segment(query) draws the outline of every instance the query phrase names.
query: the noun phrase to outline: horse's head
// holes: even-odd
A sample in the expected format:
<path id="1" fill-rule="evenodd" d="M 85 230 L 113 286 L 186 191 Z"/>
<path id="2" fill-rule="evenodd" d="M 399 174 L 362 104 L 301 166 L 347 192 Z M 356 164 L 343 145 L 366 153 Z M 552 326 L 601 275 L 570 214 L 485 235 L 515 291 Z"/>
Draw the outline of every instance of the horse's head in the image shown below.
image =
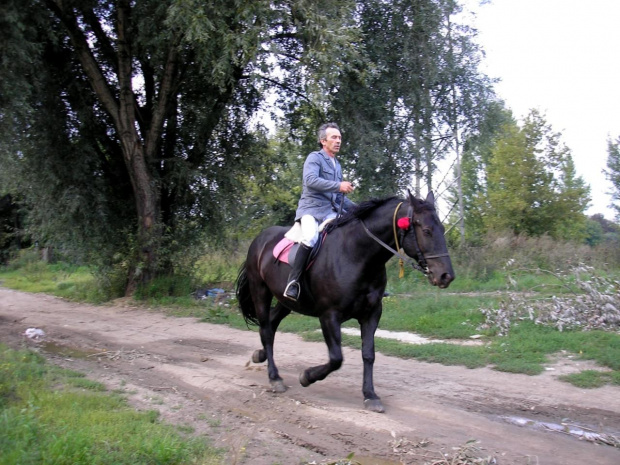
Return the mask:
<path id="1" fill-rule="evenodd" d="M 436 212 L 434 195 L 430 191 L 425 201 L 415 198 L 409 191 L 409 205 L 406 213 L 410 221 L 399 222 L 399 226 L 403 231 L 402 247 L 407 255 L 415 259 L 425 271 L 431 284 L 446 289 L 455 277 L 444 236 L 445 230 Z"/>

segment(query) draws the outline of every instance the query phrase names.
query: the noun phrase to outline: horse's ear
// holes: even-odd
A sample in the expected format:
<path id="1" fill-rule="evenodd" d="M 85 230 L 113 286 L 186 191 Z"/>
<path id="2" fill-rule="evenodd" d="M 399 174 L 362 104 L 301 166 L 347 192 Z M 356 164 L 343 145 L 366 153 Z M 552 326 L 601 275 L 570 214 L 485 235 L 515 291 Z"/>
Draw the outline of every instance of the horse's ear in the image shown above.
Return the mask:
<path id="1" fill-rule="evenodd" d="M 426 201 L 427 202 L 433 205 L 435 204 L 435 198 L 432 190 L 430 191 L 429 191 L 427 196 Z"/>
<path id="2" fill-rule="evenodd" d="M 413 196 L 410 190 L 408 189 L 409 202 L 414 209 L 414 210 L 418 210 L 420 205 L 421 205 L 422 201 Z"/>

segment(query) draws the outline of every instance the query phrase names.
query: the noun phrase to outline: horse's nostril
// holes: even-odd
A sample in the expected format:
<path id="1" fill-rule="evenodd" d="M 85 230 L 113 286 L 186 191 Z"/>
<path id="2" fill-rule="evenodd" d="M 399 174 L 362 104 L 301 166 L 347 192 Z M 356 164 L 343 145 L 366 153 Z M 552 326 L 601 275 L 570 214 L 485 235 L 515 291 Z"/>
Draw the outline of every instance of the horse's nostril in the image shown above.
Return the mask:
<path id="1" fill-rule="evenodd" d="M 452 282 L 454 278 L 453 277 L 450 273 L 443 273 L 441 277 L 441 282 L 445 284 L 448 284 Z"/>

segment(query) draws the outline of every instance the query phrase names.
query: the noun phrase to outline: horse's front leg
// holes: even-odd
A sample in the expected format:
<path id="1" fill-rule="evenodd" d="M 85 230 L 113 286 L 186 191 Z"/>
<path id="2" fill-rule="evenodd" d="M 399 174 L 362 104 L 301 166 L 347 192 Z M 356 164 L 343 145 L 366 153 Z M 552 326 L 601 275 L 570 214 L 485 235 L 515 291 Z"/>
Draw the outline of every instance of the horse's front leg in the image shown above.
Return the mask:
<path id="1" fill-rule="evenodd" d="M 336 312 L 327 312 L 320 316 L 320 321 L 323 334 L 326 343 L 328 347 L 329 359 L 329 363 L 313 367 L 307 369 L 302 372 L 299 379 L 302 386 L 306 387 L 315 382 L 326 378 L 331 372 L 339 369 L 342 365 L 343 359 L 341 344 L 341 323 Z"/>
<path id="2" fill-rule="evenodd" d="M 382 306 L 380 302 L 371 312 L 368 318 L 360 321 L 361 336 L 362 342 L 363 376 L 363 384 L 362 389 L 364 397 L 364 405 L 366 409 L 380 413 L 386 412 L 380 399 L 376 394 L 374 389 L 373 372 L 375 357 L 375 344 L 374 340 L 375 334 L 382 312 Z"/>
<path id="3" fill-rule="evenodd" d="M 255 351 L 252 356 L 253 363 L 261 363 L 267 360 L 268 364 L 268 375 L 273 392 L 285 392 L 287 389 L 280 375 L 274 360 L 273 351 L 273 347 L 276 330 L 282 319 L 288 315 L 291 311 L 278 303 L 272 310 L 270 307 L 271 296 L 269 296 L 268 303 L 266 298 L 263 304 L 263 311 L 257 311 L 260 327 L 259 332 L 263 348 Z"/>

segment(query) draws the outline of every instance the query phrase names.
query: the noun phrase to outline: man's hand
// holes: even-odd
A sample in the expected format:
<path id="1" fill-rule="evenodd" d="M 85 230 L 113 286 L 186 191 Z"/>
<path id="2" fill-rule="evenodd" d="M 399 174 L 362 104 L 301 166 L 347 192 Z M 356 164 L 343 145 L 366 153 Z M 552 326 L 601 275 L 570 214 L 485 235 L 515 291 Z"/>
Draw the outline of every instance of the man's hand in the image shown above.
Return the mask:
<path id="1" fill-rule="evenodd" d="M 342 193 L 347 194 L 351 193 L 354 189 L 353 185 L 350 182 L 344 181 L 340 183 L 339 191 Z"/>

